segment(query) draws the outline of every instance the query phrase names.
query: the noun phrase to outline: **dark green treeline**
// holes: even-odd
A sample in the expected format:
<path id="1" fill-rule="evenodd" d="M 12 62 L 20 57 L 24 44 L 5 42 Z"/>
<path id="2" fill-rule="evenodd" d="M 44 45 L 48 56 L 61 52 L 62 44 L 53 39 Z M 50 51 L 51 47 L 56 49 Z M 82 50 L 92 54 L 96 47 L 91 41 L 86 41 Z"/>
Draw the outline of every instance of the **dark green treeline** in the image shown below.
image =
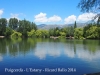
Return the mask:
<path id="1" fill-rule="evenodd" d="M 74 24 L 74 25 L 69 27 L 59 28 L 58 27 L 47 30 L 45 29 L 46 30 L 41 29 L 37 29 L 37 25 L 36 24 L 25 19 L 23 20 L 19 20 L 16 18 L 10 18 L 8 22 L 7 19 L 3 18 L 1 18 L 0 21 L 0 36 L 10 37 L 14 38 L 23 37 L 29 37 L 44 38 L 49 38 L 51 36 L 63 38 L 61 37 L 65 38 L 66 37 L 73 37 L 77 39 L 82 39 L 87 38 L 92 39 L 96 39 L 98 38 L 99 40 L 100 36 L 100 25 L 95 23 L 86 25 L 85 27 L 77 27 L 77 25 L 76 20 Z"/>

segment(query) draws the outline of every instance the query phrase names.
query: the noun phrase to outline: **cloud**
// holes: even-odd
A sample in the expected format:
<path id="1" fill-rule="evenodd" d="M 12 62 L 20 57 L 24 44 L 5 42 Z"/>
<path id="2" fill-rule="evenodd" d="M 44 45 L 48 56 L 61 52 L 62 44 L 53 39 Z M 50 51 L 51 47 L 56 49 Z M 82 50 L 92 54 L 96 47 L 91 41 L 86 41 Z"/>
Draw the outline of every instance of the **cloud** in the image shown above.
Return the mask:
<path id="1" fill-rule="evenodd" d="M 47 22 L 47 20 L 46 13 L 41 13 L 35 16 L 35 20 L 33 21 L 38 22 Z"/>
<path id="2" fill-rule="evenodd" d="M 19 16 L 24 16 L 25 18 L 26 15 L 22 13 L 16 13 L 18 14 L 11 13 L 10 16 L 11 14 L 11 18 L 15 18 L 20 19 Z"/>
<path id="3" fill-rule="evenodd" d="M 92 13 L 84 13 L 82 14 L 77 17 L 74 15 L 68 16 L 68 17 L 64 19 L 65 24 L 68 24 L 76 22 L 74 21 L 81 22 L 86 22 L 92 20 L 93 18 L 96 14 Z"/>
<path id="4" fill-rule="evenodd" d="M 35 15 L 35 20 L 33 21 L 38 22 L 56 22 L 61 21 L 61 17 L 60 17 L 56 15 L 55 15 L 51 17 L 47 18 L 47 14 L 45 13 L 41 13 L 43 12 L 39 13 L 41 14 Z"/>
<path id="5" fill-rule="evenodd" d="M 61 17 L 55 15 L 53 16 L 49 18 L 48 17 L 48 22 L 56 22 L 61 21 Z"/>
<path id="6" fill-rule="evenodd" d="M 56 57 L 60 56 L 61 52 L 60 51 L 61 48 L 59 48 L 59 44 L 47 43 L 39 43 L 36 45 L 40 47 L 35 48 L 35 50 L 34 55 L 40 59 L 45 59 L 47 55 L 51 56 Z M 52 46 L 52 49 L 48 48 Z M 45 49 L 44 47 L 45 45 Z M 56 46 L 56 47 L 55 48 L 55 46 Z M 61 45 L 61 47 L 62 47 L 62 46 Z"/>
<path id="7" fill-rule="evenodd" d="M 99 50 L 94 53 L 92 53 L 86 50 L 85 51 L 82 49 L 78 51 L 77 50 L 76 56 L 77 54 L 78 58 L 80 58 L 84 60 L 92 61 L 96 59 L 99 59 L 100 57 L 100 51 Z"/>
<path id="8" fill-rule="evenodd" d="M 64 21 L 66 24 L 73 23 L 76 21 L 76 16 L 74 15 L 70 15 L 72 16 L 68 16 L 68 17 L 64 19 Z"/>
<path id="9" fill-rule="evenodd" d="M 16 19 L 20 20 L 19 16 L 21 16 L 25 17 L 26 15 L 23 13 L 19 13 L 13 14 L 15 13 L 10 13 L 10 18 L 7 18 L 7 22 L 9 22 L 9 19 L 12 18 L 18 18 Z"/>
<path id="10" fill-rule="evenodd" d="M 36 56 L 41 59 L 45 59 L 46 57 L 46 51 L 42 49 L 37 49 L 34 54 Z"/>
<path id="11" fill-rule="evenodd" d="M 68 49 L 66 50 L 65 48 L 64 53 L 64 54 L 71 58 L 74 58 L 75 56 L 75 54 L 73 50 L 69 49 L 68 51 Z"/>
<path id="12" fill-rule="evenodd" d="M 11 14 L 11 18 L 15 18 L 19 19 L 18 16 L 19 18 L 19 14 L 15 14 L 11 13 L 10 16 Z"/>
<path id="13" fill-rule="evenodd" d="M 80 15 L 79 15 L 77 19 L 78 22 L 86 22 L 92 20 L 93 18 L 96 14 L 92 13 L 84 13 Z"/>
<path id="14" fill-rule="evenodd" d="M 3 14 L 3 10 L 1 8 L 0 11 L 0 19 L 2 14 Z"/>

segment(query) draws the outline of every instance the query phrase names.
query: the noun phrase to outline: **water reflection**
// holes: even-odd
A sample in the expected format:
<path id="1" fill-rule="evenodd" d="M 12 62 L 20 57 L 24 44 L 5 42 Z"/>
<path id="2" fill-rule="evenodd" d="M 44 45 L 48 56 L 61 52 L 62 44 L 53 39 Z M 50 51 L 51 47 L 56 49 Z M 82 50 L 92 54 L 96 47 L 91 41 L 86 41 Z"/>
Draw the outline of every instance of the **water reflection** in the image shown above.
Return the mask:
<path id="1" fill-rule="evenodd" d="M 52 41 L 48 43 L 49 42 L 37 43 L 37 48 L 36 46 L 35 53 L 34 52 L 35 56 L 39 57 L 41 59 L 45 59 L 47 55 L 55 57 L 56 56 L 60 56 L 62 55 L 60 54 L 65 55 L 71 58 L 79 58 L 85 60 L 92 60 L 100 58 L 100 51 L 99 42 L 95 40 L 66 40 L 68 41 L 64 40 L 66 41 L 64 42 L 59 41 L 61 42 L 56 41 L 58 42 L 52 42 Z"/>
<path id="2" fill-rule="evenodd" d="M 100 57 L 100 51 L 96 51 L 95 53 L 88 52 L 90 51 L 79 50 L 77 53 L 78 58 L 81 58 L 82 59 L 91 61 L 95 59 L 99 59 Z"/>
<path id="3" fill-rule="evenodd" d="M 60 56 L 61 52 L 60 53 L 61 47 L 60 49 L 58 44 L 57 46 L 57 43 L 48 43 L 40 42 L 42 43 L 38 43 L 34 53 L 35 55 L 36 56 L 40 58 L 41 59 L 45 59 L 46 57 L 46 55 L 54 56 L 55 57 Z"/>
<path id="4" fill-rule="evenodd" d="M 0 61 L 4 60 L 3 59 L 3 58 L 0 53 Z"/>
<path id="5" fill-rule="evenodd" d="M 45 59 L 47 56 L 56 57 L 64 56 L 72 58 L 77 58 L 85 60 L 92 60 L 99 59 L 100 57 L 100 41 L 96 40 L 69 40 L 63 39 L 61 40 L 57 39 L 59 40 L 47 39 L 35 39 L 31 38 L 25 39 L 17 38 L 19 39 L 0 39 L 0 53 L 3 55 L 7 55 L 17 57 L 19 55 L 24 55 L 24 56 L 30 53 L 34 53 L 32 54 L 34 55 L 40 59 Z M 0 57 L 0 62 L 3 59 L 1 55 Z"/>
<path id="6" fill-rule="evenodd" d="M 11 56 L 15 56 L 14 57 L 19 55 L 20 54 L 26 55 L 26 54 L 30 52 L 30 50 L 34 50 L 34 49 L 36 45 L 36 44 L 35 40 L 29 38 L 27 39 L 23 39 L 20 38 L 16 39 L 0 39 L 0 52 L 2 55 L 7 54 Z"/>

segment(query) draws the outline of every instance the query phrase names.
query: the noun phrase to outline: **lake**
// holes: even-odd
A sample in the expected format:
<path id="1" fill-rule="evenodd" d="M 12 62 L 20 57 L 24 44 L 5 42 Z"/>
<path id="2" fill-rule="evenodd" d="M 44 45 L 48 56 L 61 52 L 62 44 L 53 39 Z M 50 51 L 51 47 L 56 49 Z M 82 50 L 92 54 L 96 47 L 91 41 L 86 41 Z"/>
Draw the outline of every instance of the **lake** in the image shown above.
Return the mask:
<path id="1" fill-rule="evenodd" d="M 19 38 L 17 39 L 0 39 L 0 75 L 80 75 L 89 73 L 93 73 L 100 72 L 100 40 L 79 40 L 61 39 L 39 39 L 32 38 L 24 39 Z"/>

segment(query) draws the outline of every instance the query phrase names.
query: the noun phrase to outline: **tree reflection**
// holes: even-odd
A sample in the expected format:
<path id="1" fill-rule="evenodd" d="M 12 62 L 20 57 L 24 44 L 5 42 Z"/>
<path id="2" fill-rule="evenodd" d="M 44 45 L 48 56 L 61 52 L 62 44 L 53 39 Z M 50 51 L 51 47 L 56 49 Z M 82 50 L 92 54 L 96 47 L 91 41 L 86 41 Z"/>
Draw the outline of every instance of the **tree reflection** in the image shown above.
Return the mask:
<path id="1" fill-rule="evenodd" d="M 6 49 L 7 51 L 6 46 L 6 40 L 4 39 L 0 39 L 0 53 L 2 54 L 6 54 Z"/>
<path id="2" fill-rule="evenodd" d="M 25 56 L 27 54 L 32 52 L 35 56 L 40 58 L 41 59 L 47 58 L 45 57 L 47 56 L 60 57 L 61 55 L 65 55 L 71 58 L 73 58 L 77 57 L 83 59 L 92 59 L 90 60 L 98 58 L 100 53 L 100 47 L 99 45 L 100 41 L 96 40 L 74 40 L 70 39 L 72 40 L 64 39 L 47 39 L 37 38 L 39 39 L 33 38 L 29 38 L 25 39 L 24 37 L 24 39 L 20 38 L 15 38 L 17 39 L 0 39 L 0 53 L 2 56 L 6 54 L 11 55 L 9 56 L 14 56 L 14 57 L 19 55 L 23 55 Z"/>
<path id="3" fill-rule="evenodd" d="M 89 50 L 89 52 L 94 53 L 98 50 L 100 50 L 99 44 L 99 40 L 85 40 L 83 41 L 84 49 L 85 50 Z"/>
<path id="4" fill-rule="evenodd" d="M 3 58 L 0 53 L 0 61 L 4 60 L 3 59 Z"/>
<path id="5" fill-rule="evenodd" d="M 17 38 L 15 39 L 0 39 L 0 52 L 2 55 L 7 53 L 12 56 L 16 56 L 21 53 L 21 54 L 25 54 L 24 55 L 28 53 L 30 50 L 34 50 L 34 49 L 36 45 L 36 41 L 34 39 L 30 38 L 26 39 Z"/>

